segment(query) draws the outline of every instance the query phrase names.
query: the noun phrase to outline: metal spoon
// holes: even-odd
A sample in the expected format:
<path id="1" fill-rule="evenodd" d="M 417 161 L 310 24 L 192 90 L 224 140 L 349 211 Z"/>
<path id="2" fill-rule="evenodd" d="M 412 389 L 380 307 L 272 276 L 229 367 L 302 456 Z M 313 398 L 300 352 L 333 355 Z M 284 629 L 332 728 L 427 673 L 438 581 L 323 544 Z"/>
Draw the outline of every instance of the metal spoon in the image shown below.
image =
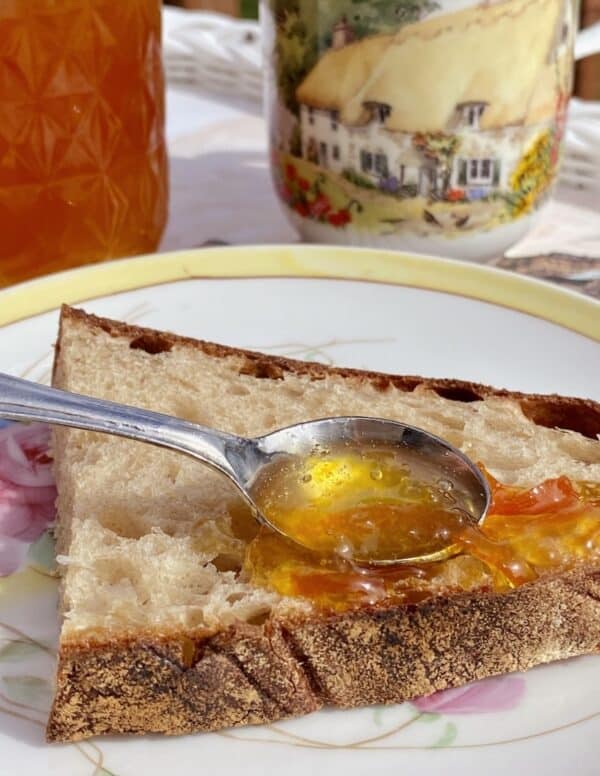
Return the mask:
<path id="1" fill-rule="evenodd" d="M 491 500 L 490 490 L 482 473 L 464 454 L 442 439 L 421 429 L 385 419 L 364 417 L 336 417 L 310 421 L 290 426 L 260 437 L 249 439 L 198 425 L 172 416 L 44 386 L 0 373 L 0 417 L 14 420 L 37 421 L 112 434 L 150 443 L 190 455 L 227 476 L 248 503 L 258 520 L 289 539 L 297 541 L 270 522 L 259 510 L 254 499 L 253 486 L 262 470 L 280 455 L 310 456 L 317 447 L 328 448 L 346 445 L 367 451 L 387 449 L 401 451 L 404 457 L 413 455 L 441 477 L 452 482 L 459 500 L 456 504 L 476 525 L 484 519 Z M 409 559 L 367 559 L 372 566 L 420 560 L 413 557 Z"/>

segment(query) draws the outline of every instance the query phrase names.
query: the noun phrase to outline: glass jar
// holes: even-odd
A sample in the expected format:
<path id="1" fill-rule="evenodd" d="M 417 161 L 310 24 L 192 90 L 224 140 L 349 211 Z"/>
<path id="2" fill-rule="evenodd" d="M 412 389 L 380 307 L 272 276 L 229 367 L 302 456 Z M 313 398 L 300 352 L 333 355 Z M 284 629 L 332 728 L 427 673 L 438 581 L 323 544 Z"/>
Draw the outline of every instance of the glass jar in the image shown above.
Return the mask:
<path id="1" fill-rule="evenodd" d="M 164 84 L 161 57 L 161 1 L 155 0 L 4 0 L 0 5 L 0 286 L 42 274 L 110 258 L 155 250 L 166 222 L 168 190 L 164 121 Z"/>

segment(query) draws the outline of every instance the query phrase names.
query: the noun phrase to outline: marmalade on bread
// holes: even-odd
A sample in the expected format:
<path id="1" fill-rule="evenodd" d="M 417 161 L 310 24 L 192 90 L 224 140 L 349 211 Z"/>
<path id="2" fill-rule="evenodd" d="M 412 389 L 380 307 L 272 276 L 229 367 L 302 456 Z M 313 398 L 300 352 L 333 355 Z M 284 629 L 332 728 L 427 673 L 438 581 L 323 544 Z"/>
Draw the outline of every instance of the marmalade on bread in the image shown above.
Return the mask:
<path id="1" fill-rule="evenodd" d="M 580 561 L 600 559 L 600 485 L 593 483 L 573 483 L 565 476 L 547 480 L 530 489 L 504 486 L 487 474 L 493 495 L 491 507 L 482 525 L 475 525 L 456 504 L 451 482 L 443 481 L 430 484 L 411 477 L 407 470 L 389 459 L 365 460 L 347 456 L 343 459 L 309 459 L 300 478 L 303 498 L 289 496 L 299 473 L 286 468 L 263 505 L 274 524 L 303 543 L 303 547 L 264 527 L 246 548 L 245 570 L 254 583 L 286 595 L 305 597 L 321 609 L 339 610 L 384 602 L 402 604 L 419 603 L 444 586 L 449 591 L 481 588 L 502 591 L 521 585 L 554 568 L 566 569 Z M 369 551 L 372 558 L 427 556 L 432 560 L 381 566 L 357 563 L 352 554 L 358 550 L 363 557 Z"/>
<path id="2" fill-rule="evenodd" d="M 440 471 L 439 464 L 411 448 L 371 445 L 367 447 L 346 442 L 333 447 L 316 447 L 309 456 L 280 456 L 262 469 L 257 481 L 252 487 L 252 496 L 271 526 L 304 547 L 324 555 L 337 554 L 347 559 L 374 562 L 441 559 L 457 552 L 454 540 L 468 524 L 478 520 L 480 516 L 465 485 L 451 479 L 451 469 Z"/>

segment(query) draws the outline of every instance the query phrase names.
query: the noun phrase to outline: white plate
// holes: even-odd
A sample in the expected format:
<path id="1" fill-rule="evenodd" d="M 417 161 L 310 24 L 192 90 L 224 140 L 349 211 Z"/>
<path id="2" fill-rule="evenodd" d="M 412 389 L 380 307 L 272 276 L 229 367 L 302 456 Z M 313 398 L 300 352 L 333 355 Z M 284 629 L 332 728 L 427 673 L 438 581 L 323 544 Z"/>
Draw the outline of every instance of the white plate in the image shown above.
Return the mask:
<path id="1" fill-rule="evenodd" d="M 0 292 L 0 370 L 40 379 L 48 378 L 59 302 L 89 300 L 81 305 L 91 312 L 239 346 L 355 367 L 432 376 L 454 376 L 526 391 L 555 392 L 600 399 L 600 305 L 570 292 L 487 268 L 434 259 L 333 248 L 274 248 L 199 251 L 116 262 L 47 278 Z M 0 581 L 0 773 L 15 776 L 34 774 L 144 776 L 206 772 L 252 776 L 265 773 L 318 774 L 410 773 L 505 776 L 509 773 L 577 774 L 587 776 L 598 773 L 600 657 L 581 658 L 474 685 L 469 694 L 451 698 L 435 713 L 424 713 L 411 704 L 346 712 L 326 711 L 270 726 L 170 739 L 158 737 L 97 739 L 80 745 L 45 745 L 42 732 L 51 689 L 57 631 L 55 581 L 43 574 L 44 546 L 37 545 L 34 565 Z"/>

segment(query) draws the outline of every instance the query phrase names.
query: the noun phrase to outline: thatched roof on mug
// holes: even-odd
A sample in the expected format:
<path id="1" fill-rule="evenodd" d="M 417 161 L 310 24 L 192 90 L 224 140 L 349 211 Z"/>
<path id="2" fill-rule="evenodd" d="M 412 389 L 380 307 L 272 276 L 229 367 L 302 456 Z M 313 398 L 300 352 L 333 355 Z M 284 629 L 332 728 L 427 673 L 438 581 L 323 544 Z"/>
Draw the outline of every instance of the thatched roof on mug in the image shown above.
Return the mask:
<path id="1" fill-rule="evenodd" d="M 448 127 L 459 103 L 482 102 L 488 103 L 481 119 L 481 129 L 492 129 L 514 124 L 534 124 L 553 115 L 559 90 L 568 88 L 570 62 L 564 53 L 558 66 L 554 60 L 562 26 L 563 0 L 508 0 L 495 4 L 484 4 L 453 13 L 440 15 L 403 27 L 395 34 L 371 36 L 325 53 L 297 89 L 297 99 L 312 107 L 339 111 L 343 123 L 360 126 L 370 120 L 369 103 L 383 103 L 392 108 L 385 122 L 386 129 L 404 131 L 440 131 Z"/>

